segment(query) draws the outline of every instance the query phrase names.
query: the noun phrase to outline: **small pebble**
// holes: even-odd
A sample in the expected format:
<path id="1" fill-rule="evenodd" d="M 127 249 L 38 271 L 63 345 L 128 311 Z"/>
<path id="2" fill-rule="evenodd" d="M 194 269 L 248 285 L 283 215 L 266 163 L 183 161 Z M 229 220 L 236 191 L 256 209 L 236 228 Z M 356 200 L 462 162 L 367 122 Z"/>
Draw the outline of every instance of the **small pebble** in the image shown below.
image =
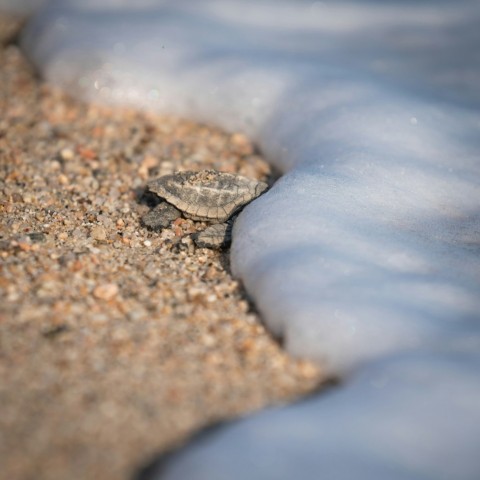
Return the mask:
<path id="1" fill-rule="evenodd" d="M 110 300 L 115 297 L 118 293 L 119 290 L 117 285 L 112 283 L 109 283 L 105 284 L 99 285 L 94 289 L 93 294 L 96 298 L 104 300 Z"/>
<path id="2" fill-rule="evenodd" d="M 102 226 L 94 226 L 91 230 L 91 235 L 94 239 L 98 241 L 102 241 L 106 240 L 107 236 L 106 229 Z"/>
<path id="3" fill-rule="evenodd" d="M 65 148 L 60 151 L 60 156 L 62 160 L 67 161 L 72 160 L 74 157 L 74 153 L 71 149 L 67 148 Z"/>
<path id="4" fill-rule="evenodd" d="M 68 177 L 65 175 L 63 174 L 59 174 L 57 178 L 58 182 L 62 185 L 68 185 L 69 183 Z"/>
<path id="5" fill-rule="evenodd" d="M 44 243 L 46 240 L 46 236 L 44 233 L 40 232 L 33 232 L 26 235 L 29 237 L 32 242 L 39 242 Z"/>

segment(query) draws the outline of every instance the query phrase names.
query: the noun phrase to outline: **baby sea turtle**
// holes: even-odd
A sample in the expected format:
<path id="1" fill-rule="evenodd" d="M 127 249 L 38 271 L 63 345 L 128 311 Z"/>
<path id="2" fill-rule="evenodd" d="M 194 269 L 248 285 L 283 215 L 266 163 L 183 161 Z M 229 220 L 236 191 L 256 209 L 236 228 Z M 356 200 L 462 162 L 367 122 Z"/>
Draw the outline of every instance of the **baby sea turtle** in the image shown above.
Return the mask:
<path id="1" fill-rule="evenodd" d="M 151 229 L 156 230 L 168 227 L 172 221 L 181 216 L 195 220 L 215 223 L 203 231 L 192 236 L 198 247 L 217 248 L 227 247 L 231 240 L 231 231 L 235 217 L 243 207 L 266 191 L 268 187 L 266 183 L 249 179 L 240 175 L 210 170 L 204 170 L 199 172 L 185 171 L 163 176 L 147 184 L 147 192 L 155 195 L 163 201 L 155 207 L 142 218 L 144 225 Z"/>

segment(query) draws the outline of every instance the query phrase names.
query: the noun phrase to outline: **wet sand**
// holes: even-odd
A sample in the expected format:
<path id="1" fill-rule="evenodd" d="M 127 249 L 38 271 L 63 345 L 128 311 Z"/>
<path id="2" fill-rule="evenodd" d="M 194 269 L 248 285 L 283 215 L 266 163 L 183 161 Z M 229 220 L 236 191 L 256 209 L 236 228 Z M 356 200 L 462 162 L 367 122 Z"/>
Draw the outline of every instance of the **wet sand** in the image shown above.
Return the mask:
<path id="1" fill-rule="evenodd" d="M 217 169 L 265 180 L 271 175 L 268 166 L 245 137 L 183 120 L 86 105 L 40 82 L 13 40 L 18 25 L 0 17 L 0 339 L 0 477 L 7 479 L 127 479 L 155 454 L 180 444 L 197 430 L 212 423 L 242 415 L 265 406 L 288 402 L 317 388 L 324 378 L 320 369 L 309 362 L 287 356 L 277 341 L 268 334 L 238 281 L 229 272 L 228 253 L 195 248 L 188 235 L 205 225 L 182 219 L 159 234 L 143 229 L 140 220 L 149 208 L 140 200 L 147 180 L 177 170 Z"/>

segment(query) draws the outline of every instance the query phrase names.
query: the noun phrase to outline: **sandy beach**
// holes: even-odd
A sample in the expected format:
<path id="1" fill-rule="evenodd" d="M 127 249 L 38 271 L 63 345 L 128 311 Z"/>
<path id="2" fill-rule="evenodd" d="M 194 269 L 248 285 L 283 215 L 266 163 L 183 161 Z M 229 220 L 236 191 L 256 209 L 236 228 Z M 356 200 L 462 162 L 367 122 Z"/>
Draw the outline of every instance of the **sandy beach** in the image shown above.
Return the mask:
<path id="1" fill-rule="evenodd" d="M 40 82 L 14 41 L 18 25 L 2 17 L 0 59 L 0 214 L 0 451 L 1 479 L 128 479 L 157 453 L 181 444 L 198 429 L 218 421 L 236 417 L 266 406 L 288 402 L 318 388 L 324 378 L 318 366 L 286 355 L 266 330 L 238 281 L 229 272 L 228 253 L 195 248 L 188 234 L 206 226 L 183 219 L 159 234 L 143 229 L 140 220 L 149 208 L 141 200 L 147 180 L 177 170 L 218 169 L 265 180 L 271 175 L 267 164 L 243 135 L 224 132 L 182 120 L 83 104 Z"/>

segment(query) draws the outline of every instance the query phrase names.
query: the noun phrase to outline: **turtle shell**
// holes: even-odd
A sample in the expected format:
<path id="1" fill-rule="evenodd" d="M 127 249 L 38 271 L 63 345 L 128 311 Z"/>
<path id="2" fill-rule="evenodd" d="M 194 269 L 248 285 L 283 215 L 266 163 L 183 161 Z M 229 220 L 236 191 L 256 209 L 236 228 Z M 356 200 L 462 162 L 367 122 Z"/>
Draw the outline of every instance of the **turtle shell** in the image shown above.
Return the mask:
<path id="1" fill-rule="evenodd" d="M 154 193 L 180 210 L 188 219 L 224 222 L 229 218 L 239 209 L 261 194 L 268 188 L 267 184 L 238 175 L 210 170 L 205 170 L 197 172 L 186 171 L 163 176 L 149 183 L 148 190 Z"/>

